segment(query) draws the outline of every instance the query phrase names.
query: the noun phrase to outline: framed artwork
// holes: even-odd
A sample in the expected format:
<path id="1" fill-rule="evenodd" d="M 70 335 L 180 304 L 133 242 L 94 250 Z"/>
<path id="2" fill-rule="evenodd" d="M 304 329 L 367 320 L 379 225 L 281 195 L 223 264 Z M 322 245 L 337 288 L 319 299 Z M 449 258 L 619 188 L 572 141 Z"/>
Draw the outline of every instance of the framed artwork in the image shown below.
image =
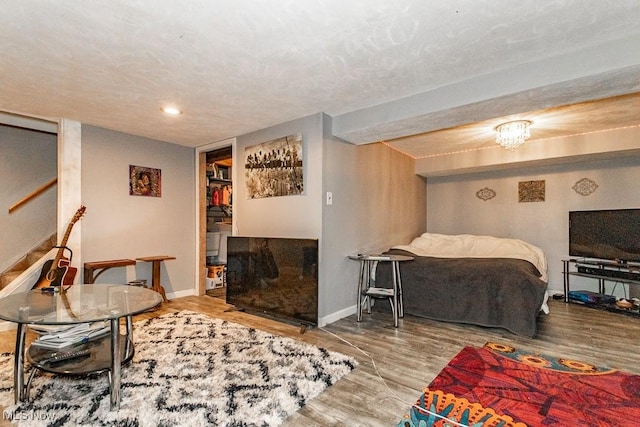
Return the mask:
<path id="1" fill-rule="evenodd" d="M 161 197 L 161 170 L 147 167 L 130 165 L 129 170 L 130 195 L 135 196 L 140 196 Z"/>
<path id="2" fill-rule="evenodd" d="M 545 180 L 538 180 L 536 181 L 529 181 L 519 182 L 518 186 L 519 194 L 519 202 L 545 202 Z"/>
<path id="3" fill-rule="evenodd" d="M 247 195 L 249 199 L 281 196 L 298 195 L 303 193 L 304 188 L 303 169 L 303 146 L 302 133 L 284 137 L 253 146 L 245 148 L 245 179 Z"/>

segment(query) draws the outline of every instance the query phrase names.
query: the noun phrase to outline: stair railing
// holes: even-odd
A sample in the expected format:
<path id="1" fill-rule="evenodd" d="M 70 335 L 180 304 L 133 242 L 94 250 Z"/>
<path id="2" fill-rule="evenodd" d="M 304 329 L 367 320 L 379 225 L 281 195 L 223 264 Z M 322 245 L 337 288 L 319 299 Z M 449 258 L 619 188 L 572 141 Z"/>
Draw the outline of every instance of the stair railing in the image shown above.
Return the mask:
<path id="1" fill-rule="evenodd" d="M 55 178 L 50 181 L 26 196 L 22 199 L 9 207 L 8 212 L 11 213 L 22 206 L 35 198 L 44 192 L 51 187 L 57 184 L 57 178 Z"/>

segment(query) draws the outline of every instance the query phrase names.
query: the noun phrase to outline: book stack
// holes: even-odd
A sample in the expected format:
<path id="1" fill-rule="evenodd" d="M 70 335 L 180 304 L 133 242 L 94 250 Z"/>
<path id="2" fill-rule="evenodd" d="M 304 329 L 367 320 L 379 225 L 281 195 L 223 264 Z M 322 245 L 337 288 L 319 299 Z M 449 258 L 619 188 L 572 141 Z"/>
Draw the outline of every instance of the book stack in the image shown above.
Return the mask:
<path id="1" fill-rule="evenodd" d="M 95 322 L 91 323 L 83 323 L 71 325 L 30 325 L 30 328 L 40 335 L 30 344 L 32 345 L 48 349 L 58 349 L 73 345 L 81 344 L 110 332 L 110 324 L 107 322 Z"/>

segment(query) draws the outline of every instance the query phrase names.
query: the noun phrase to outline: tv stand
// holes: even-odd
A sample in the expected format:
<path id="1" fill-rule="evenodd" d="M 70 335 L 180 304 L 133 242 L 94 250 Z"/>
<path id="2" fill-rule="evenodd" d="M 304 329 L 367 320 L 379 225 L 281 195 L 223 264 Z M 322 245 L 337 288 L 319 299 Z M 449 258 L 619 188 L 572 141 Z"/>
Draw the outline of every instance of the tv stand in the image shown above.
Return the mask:
<path id="1" fill-rule="evenodd" d="M 572 258 L 563 260 L 564 292 L 564 303 L 579 302 L 570 298 L 571 287 L 570 280 L 572 276 L 594 279 L 598 281 L 598 294 L 606 296 L 606 282 L 621 283 L 631 285 L 640 285 L 640 263 L 628 262 L 623 262 L 611 260 L 601 260 Z M 638 307 L 635 306 L 631 309 L 618 308 L 615 303 L 615 298 L 613 304 L 609 301 L 601 304 L 588 302 L 584 304 L 591 305 L 605 305 L 613 311 L 621 311 L 638 313 Z"/>

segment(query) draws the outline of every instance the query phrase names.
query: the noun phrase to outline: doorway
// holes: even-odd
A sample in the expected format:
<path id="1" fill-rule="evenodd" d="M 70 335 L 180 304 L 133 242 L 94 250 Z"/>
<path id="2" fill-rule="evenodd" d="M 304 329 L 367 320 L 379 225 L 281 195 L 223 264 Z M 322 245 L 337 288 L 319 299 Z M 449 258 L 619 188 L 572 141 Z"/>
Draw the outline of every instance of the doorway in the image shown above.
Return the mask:
<path id="1" fill-rule="evenodd" d="M 7 209 L 0 217 L 0 227 L 3 237 L 0 247 L 0 286 L 1 290 L 13 283 L 12 289 L 20 286 L 15 279 L 24 277 L 23 272 L 28 269 L 36 269 L 32 265 L 57 244 L 58 204 L 58 145 L 57 124 L 40 121 L 23 116 L 18 116 L 0 111 L 0 179 L 3 184 L 0 188 L 0 198 Z"/>
<path id="2" fill-rule="evenodd" d="M 206 275 L 205 280 L 205 293 L 210 296 L 225 299 L 226 291 L 227 237 L 232 234 L 233 220 L 233 164 L 232 147 L 228 146 L 204 152 L 205 169 L 204 190 L 203 194 L 204 200 L 205 236 L 204 240 L 205 264 Z"/>

